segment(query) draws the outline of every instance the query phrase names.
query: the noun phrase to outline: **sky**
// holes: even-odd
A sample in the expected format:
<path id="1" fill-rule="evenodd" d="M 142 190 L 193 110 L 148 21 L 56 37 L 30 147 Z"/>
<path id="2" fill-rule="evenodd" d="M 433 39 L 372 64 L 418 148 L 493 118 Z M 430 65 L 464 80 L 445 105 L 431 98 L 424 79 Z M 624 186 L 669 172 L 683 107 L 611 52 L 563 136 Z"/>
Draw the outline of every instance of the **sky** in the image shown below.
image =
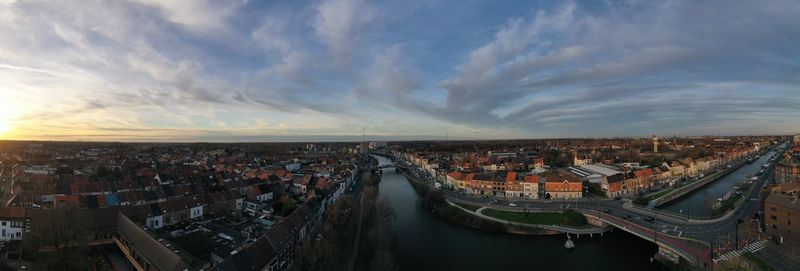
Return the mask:
<path id="1" fill-rule="evenodd" d="M 29 140 L 160 141 L 293 141 L 359 138 L 363 131 L 376 139 L 489 139 L 571 137 L 786 134 L 800 133 L 800 2 L 786 0 L 764 1 L 448 1 L 426 0 L 378 1 L 356 0 L 283 1 L 130 0 L 126 1 L 28 1 L 0 0 L 0 139 Z"/>

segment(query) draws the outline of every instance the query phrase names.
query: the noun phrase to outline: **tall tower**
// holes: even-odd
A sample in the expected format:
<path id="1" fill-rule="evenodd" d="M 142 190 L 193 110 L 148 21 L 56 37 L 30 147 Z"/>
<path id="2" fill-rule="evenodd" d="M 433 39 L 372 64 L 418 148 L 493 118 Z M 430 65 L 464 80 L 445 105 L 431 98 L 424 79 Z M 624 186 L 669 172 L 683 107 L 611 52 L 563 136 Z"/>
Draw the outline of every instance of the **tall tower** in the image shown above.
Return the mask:
<path id="1" fill-rule="evenodd" d="M 654 153 L 658 153 L 658 139 L 656 135 L 652 135 L 653 147 L 653 151 Z"/>

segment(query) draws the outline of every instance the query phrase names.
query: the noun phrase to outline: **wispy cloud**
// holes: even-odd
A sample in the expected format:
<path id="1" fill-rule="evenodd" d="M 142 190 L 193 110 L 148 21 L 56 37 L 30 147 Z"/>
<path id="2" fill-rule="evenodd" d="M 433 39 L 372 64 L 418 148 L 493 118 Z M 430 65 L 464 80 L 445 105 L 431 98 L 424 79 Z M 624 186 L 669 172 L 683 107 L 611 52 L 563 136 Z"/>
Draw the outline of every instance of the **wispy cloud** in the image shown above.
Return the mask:
<path id="1" fill-rule="evenodd" d="M 358 0 L 279 1 L 164 1 L 136 0 L 75 3 L 68 1 L 12 1 L 0 3 L 0 97 L 10 97 L 20 112 L 13 123 L 17 137 L 158 138 L 226 137 L 289 134 L 342 135 L 358 133 L 363 126 L 380 135 L 448 135 L 464 137 L 521 137 L 623 135 L 682 132 L 703 133 L 790 133 L 800 122 L 796 117 L 800 79 L 800 19 L 800 7 L 792 1 L 727 1 L 723 3 L 699 1 L 640 2 L 486 3 L 479 1 L 428 1 L 378 2 Z"/>

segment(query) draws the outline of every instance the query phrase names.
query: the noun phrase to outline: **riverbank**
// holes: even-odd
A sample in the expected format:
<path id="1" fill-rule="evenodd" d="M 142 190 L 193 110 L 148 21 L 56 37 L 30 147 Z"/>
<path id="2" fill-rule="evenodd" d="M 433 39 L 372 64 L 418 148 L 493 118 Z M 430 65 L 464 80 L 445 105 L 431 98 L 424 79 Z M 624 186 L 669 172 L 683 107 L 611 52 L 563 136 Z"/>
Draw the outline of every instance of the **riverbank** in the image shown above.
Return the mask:
<path id="1" fill-rule="evenodd" d="M 642 200 L 637 199 L 639 204 L 643 203 L 648 206 L 653 203 L 654 207 L 658 207 L 669 204 L 672 201 L 677 200 L 689 194 L 702 187 L 718 180 L 739 169 L 747 164 L 746 161 L 742 161 L 729 168 L 725 168 L 720 172 L 715 172 L 703 178 L 682 185 L 678 187 L 666 189 L 665 190 L 652 195 Z"/>
<path id="2" fill-rule="evenodd" d="M 394 251 L 401 270 L 433 271 L 446 270 L 474 271 L 493 270 L 501 267 L 505 270 L 530 270 L 532 263 L 536 263 L 537 268 L 548 270 L 585 270 L 588 265 L 594 270 L 619 270 L 621 262 L 625 262 L 625 269 L 638 270 L 663 270 L 663 266 L 650 260 L 658 251 L 658 247 L 652 243 L 620 230 L 615 230 L 601 235 L 571 236 L 577 248 L 573 250 L 564 250 L 566 238 L 563 234 L 553 235 L 509 234 L 504 232 L 492 233 L 457 224 L 446 220 L 422 206 L 420 197 L 403 174 L 390 168 L 384 172 L 380 186 L 381 197 L 387 197 L 398 217 L 391 223 L 395 242 Z M 386 158 L 376 157 L 384 165 L 391 163 Z M 618 251 L 627 251 L 622 255 Z"/>
<path id="3" fill-rule="evenodd" d="M 533 212 L 527 213 L 507 211 L 469 205 L 465 203 L 451 202 L 438 190 L 433 188 L 417 179 L 403 170 L 403 174 L 418 196 L 423 199 L 423 207 L 446 221 L 468 227 L 492 233 L 506 233 L 526 235 L 550 235 L 566 233 L 583 234 L 592 234 L 606 232 L 607 228 L 594 227 L 588 224 L 585 215 L 568 209 L 567 216 L 561 213 L 547 212 Z M 485 214 L 481 212 L 485 210 L 489 212 Z"/>

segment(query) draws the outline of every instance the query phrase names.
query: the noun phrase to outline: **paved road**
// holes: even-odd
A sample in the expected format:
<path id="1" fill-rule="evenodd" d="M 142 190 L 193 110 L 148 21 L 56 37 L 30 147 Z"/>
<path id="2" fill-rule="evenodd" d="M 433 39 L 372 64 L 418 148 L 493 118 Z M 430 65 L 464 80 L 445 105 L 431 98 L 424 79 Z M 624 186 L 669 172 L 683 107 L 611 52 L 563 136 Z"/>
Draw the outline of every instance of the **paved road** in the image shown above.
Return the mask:
<path id="1" fill-rule="evenodd" d="M 686 237 L 710 243 L 722 236 L 726 237 L 734 232 L 738 220 L 747 221 L 751 220 L 762 204 L 763 188 L 767 181 L 772 179 L 772 166 L 753 184 L 753 188 L 745 198 L 745 203 L 731 215 L 705 223 L 695 220 L 689 221 L 677 219 L 666 219 L 646 210 L 625 208 L 625 200 L 599 199 L 557 200 L 502 199 L 464 195 L 446 189 L 442 190 L 448 198 L 462 202 L 476 205 L 516 211 L 533 210 L 558 210 L 567 208 L 593 210 L 599 213 L 604 210 L 609 214 L 621 219 L 629 220 L 634 223 L 642 226 L 658 230 L 661 234 L 672 235 L 678 237 Z M 425 172 L 418 169 L 412 169 L 412 174 L 424 181 L 432 183 L 431 177 Z M 672 213 L 674 217 L 681 217 L 681 214 Z M 655 218 L 653 222 L 647 221 L 650 217 Z M 510 202 L 517 206 L 509 206 Z"/>
<path id="2" fill-rule="evenodd" d="M 753 189 L 744 197 L 745 203 L 732 214 L 706 223 L 695 220 L 666 219 L 653 213 L 649 213 L 645 210 L 629 208 L 625 207 L 626 200 L 597 199 L 553 200 L 505 199 L 463 195 L 447 189 L 442 190 L 450 200 L 481 206 L 513 211 L 536 210 L 562 210 L 566 208 L 578 209 L 584 212 L 597 212 L 648 230 L 652 233 L 677 238 L 686 238 L 701 241 L 707 245 L 722 239 L 732 240 L 736 227 L 737 221 L 741 220 L 746 222 L 752 220 L 755 213 L 759 211 L 762 204 L 763 188 L 772 177 L 774 162 L 753 184 Z M 432 177 L 425 171 L 411 167 L 411 173 L 419 179 L 433 184 Z M 682 214 L 674 214 L 676 218 Z M 510 202 L 515 206 L 509 206 Z"/>

